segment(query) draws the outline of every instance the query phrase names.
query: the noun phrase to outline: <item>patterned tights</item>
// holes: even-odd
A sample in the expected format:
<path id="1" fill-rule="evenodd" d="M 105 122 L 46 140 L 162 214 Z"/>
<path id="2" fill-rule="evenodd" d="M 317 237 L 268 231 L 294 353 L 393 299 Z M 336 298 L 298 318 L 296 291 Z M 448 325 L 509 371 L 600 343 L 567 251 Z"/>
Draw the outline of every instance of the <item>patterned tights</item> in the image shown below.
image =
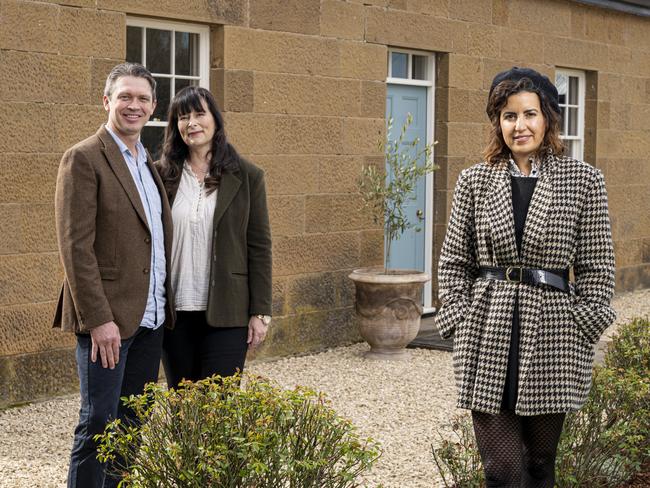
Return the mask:
<path id="1" fill-rule="evenodd" d="M 510 411 L 504 411 L 496 415 L 472 411 L 473 424 L 478 446 L 484 467 L 487 488 L 553 488 L 556 452 L 565 417 L 564 413 L 533 416 L 519 416 Z"/>

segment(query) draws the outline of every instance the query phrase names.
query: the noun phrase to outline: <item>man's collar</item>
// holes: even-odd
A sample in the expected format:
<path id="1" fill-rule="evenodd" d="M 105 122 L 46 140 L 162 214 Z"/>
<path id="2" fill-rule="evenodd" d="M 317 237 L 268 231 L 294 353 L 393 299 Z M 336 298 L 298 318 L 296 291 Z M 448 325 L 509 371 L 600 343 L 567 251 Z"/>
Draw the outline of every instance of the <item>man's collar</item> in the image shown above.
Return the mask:
<path id="1" fill-rule="evenodd" d="M 104 126 L 109 134 L 112 136 L 119 148 L 121 153 L 129 152 L 132 157 L 136 155 L 132 155 L 130 150 L 127 146 L 115 132 L 110 128 L 108 124 L 105 124 Z M 136 143 L 136 148 L 139 155 L 146 155 L 146 153 L 140 139 Z"/>

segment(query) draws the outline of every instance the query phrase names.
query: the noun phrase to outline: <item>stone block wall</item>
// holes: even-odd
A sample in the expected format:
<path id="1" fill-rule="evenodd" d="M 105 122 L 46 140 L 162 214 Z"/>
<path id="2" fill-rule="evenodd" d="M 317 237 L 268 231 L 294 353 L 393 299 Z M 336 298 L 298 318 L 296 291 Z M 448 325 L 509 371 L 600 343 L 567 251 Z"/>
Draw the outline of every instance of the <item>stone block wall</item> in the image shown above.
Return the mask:
<path id="1" fill-rule="evenodd" d="M 173 19 L 216 23 L 244 23 L 247 15 L 246 2 L 211 0 L 138 2 L 91 0 L 73 0 L 42 2 L 26 0 L 0 0 L 0 176 L 0 406 L 36 399 L 76 390 L 77 384 L 74 354 L 74 336 L 51 329 L 51 323 L 62 278 L 54 227 L 54 192 L 58 164 L 64 150 L 95 132 L 106 119 L 101 100 L 105 78 L 111 67 L 125 58 L 126 14 L 153 14 Z"/>
<path id="2" fill-rule="evenodd" d="M 617 257 L 619 291 L 650 286 L 650 32 L 650 19 L 589 7 L 567 0 L 196 0 L 184 1 L 68 0 L 62 1 L 0 0 L 0 193 L 0 406 L 75 389 L 74 338 L 49 328 L 61 278 L 53 224 L 53 192 L 59 158 L 65 149 L 93 132 L 106 118 L 100 102 L 106 72 L 125 56 L 127 15 L 201 23 L 210 25 L 211 59 L 210 84 L 225 114 L 228 134 L 240 152 L 266 170 L 274 247 L 274 322 L 269 339 L 257 357 L 271 357 L 317 350 L 359 339 L 353 321 L 353 288 L 346 276 L 353 268 L 382 262 L 382 233 L 360 208 L 354 183 L 363 164 L 382 162 L 376 143 L 383 136 L 388 48 L 419 49 L 436 54 L 435 121 L 436 159 L 441 168 L 434 176 L 434 264 L 442 242 L 456 178 L 461 170 L 478 161 L 489 130 L 484 110 L 488 87 L 495 73 L 515 65 L 530 66 L 552 77 L 558 67 L 585 70 L 587 79 L 585 159 L 603 170 L 607 179 Z"/>
<path id="3" fill-rule="evenodd" d="M 382 235 L 361 208 L 355 184 L 362 166 L 378 157 L 377 143 L 384 134 L 386 47 L 363 42 L 363 7 L 345 2 L 259 2 L 251 3 L 250 26 L 221 26 L 213 29 L 212 66 L 212 88 L 224 110 L 228 134 L 240 152 L 265 169 L 273 237 L 274 267 L 274 322 L 268 339 L 258 356 L 271 356 L 316 350 L 357 340 L 358 336 L 352 320 L 353 286 L 347 277 L 352 268 L 381 262 Z M 341 38 L 334 37 L 334 31 L 341 33 Z"/>

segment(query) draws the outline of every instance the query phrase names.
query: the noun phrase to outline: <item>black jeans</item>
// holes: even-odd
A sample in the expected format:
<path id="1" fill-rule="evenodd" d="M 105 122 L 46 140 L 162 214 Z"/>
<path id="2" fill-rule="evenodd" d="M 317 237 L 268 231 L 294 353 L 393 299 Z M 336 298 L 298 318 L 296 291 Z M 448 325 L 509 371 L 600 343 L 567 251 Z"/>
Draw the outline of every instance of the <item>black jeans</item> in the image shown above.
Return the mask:
<path id="1" fill-rule="evenodd" d="M 247 341 L 248 327 L 236 327 L 218 328 L 208 325 L 206 320 L 205 311 L 178 311 L 174 329 L 165 331 L 163 350 L 163 363 L 169 388 L 176 387 L 183 379 L 195 381 L 217 374 L 223 377 L 234 375 L 237 371 L 243 371 L 248 346 Z"/>
<path id="2" fill-rule="evenodd" d="M 120 402 L 120 397 L 142 393 L 146 383 L 157 381 L 161 354 L 163 327 L 154 330 L 140 327 L 134 336 L 122 341 L 119 361 L 114 370 L 103 368 L 99 356 L 95 363 L 91 362 L 91 339 L 89 335 L 77 335 L 76 357 L 80 384 L 81 405 L 78 424 L 75 431 L 68 476 L 68 488 L 115 488 L 121 479 L 113 474 L 105 474 L 106 466 L 97 460 L 97 444 L 92 437 L 103 432 L 106 424 L 115 418 L 130 419 L 130 411 Z"/>

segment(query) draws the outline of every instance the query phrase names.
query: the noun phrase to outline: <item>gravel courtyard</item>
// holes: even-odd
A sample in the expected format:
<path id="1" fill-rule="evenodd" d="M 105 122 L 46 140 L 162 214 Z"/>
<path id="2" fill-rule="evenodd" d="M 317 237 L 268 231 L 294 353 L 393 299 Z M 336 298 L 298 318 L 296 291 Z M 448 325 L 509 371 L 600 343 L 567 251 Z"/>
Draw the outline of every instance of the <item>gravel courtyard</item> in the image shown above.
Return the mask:
<path id="1" fill-rule="evenodd" d="M 306 385 L 327 393 L 334 407 L 340 414 L 353 420 L 365 436 L 370 436 L 382 443 L 384 454 L 366 480 L 366 486 L 375 488 L 381 482 L 385 488 L 432 488 L 440 486 L 430 451 L 430 445 L 437 437 L 436 431 L 448 432 L 448 421 L 458 412 L 455 408 L 455 391 L 450 353 L 418 349 L 410 351 L 410 358 L 404 361 L 384 362 L 364 360 L 363 353 L 369 348 L 364 343 L 312 355 L 251 364 L 248 370 L 271 378 L 283 386 Z M 78 395 L 70 395 L 22 407 L 0 411 L 0 488 L 57 488 L 65 486 L 67 464 L 78 407 Z M 650 290 L 618 295 L 613 303 L 618 312 L 617 325 L 634 317 L 650 315 Z"/>

